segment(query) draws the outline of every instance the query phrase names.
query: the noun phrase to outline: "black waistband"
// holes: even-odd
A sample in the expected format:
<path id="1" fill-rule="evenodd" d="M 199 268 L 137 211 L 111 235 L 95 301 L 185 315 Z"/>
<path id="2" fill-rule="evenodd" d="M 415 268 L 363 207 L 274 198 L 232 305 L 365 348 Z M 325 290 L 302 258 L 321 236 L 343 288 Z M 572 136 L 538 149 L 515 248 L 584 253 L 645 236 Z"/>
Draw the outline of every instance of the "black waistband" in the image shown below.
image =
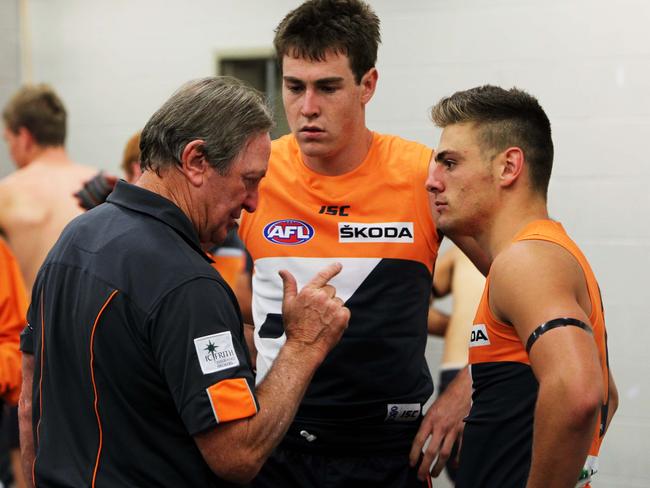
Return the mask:
<path id="1" fill-rule="evenodd" d="M 330 422 L 319 419 L 307 419 L 296 417 L 282 443 L 283 448 L 321 454 L 362 456 L 377 453 L 408 453 L 414 437 L 421 422 L 421 416 L 412 421 L 406 422 L 383 421 L 379 423 L 366 423 L 350 421 Z"/>

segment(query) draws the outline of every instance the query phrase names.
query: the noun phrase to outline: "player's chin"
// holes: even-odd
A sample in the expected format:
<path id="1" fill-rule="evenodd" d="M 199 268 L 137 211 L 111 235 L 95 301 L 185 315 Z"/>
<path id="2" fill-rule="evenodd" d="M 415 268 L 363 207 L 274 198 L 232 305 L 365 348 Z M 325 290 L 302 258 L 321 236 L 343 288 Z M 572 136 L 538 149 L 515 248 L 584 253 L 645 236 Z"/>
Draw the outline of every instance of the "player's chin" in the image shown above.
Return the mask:
<path id="1" fill-rule="evenodd" d="M 441 231 L 446 235 L 455 235 L 458 231 L 458 225 L 452 220 L 448 218 L 448 216 L 434 212 L 433 211 L 433 216 L 435 224 L 437 229 Z"/>
<path id="2" fill-rule="evenodd" d="M 312 138 L 299 137 L 297 140 L 302 153 L 308 156 L 313 157 L 322 156 L 327 153 L 327 144 L 325 140 Z"/>

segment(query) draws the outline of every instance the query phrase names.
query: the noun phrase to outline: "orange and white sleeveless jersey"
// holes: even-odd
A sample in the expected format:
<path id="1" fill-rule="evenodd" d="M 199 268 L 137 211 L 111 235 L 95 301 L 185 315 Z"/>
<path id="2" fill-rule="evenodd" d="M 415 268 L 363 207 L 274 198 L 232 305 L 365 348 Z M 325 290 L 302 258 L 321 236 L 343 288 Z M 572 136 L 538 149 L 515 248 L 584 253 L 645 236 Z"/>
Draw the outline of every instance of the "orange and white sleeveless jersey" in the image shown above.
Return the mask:
<path id="1" fill-rule="evenodd" d="M 470 340 L 469 357 L 474 388 L 472 409 L 466 421 L 461 458 L 461 472 L 456 486 L 482 486 L 525 487 L 531 461 L 534 412 L 538 389 L 538 383 L 532 371 L 527 353 L 513 326 L 503 323 L 496 319 L 489 307 L 489 291 L 490 277 L 488 276 L 483 294 L 475 318 Z M 549 220 L 538 220 L 529 224 L 513 238 L 513 242 L 525 240 L 542 240 L 557 244 L 571 253 L 583 270 L 591 302 L 591 312 L 589 319 L 600 358 L 605 389 L 605 402 L 601 408 L 600 419 L 583 472 L 584 477 L 577 486 L 588 486 L 589 479 L 597 470 L 597 457 L 608 415 L 608 370 L 607 339 L 602 302 L 597 281 L 587 260 L 575 243 L 571 240 L 560 223 Z M 470 467 L 463 470 L 463 465 Z"/>
<path id="2" fill-rule="evenodd" d="M 427 147 L 395 137 L 375 133 L 368 155 L 362 164 L 351 172 L 340 176 L 325 176 L 312 171 L 303 163 L 298 145 L 293 135 L 274 141 L 268 171 L 260 186 L 259 206 L 255 214 L 243 214 L 240 235 L 254 261 L 253 300 L 258 382 L 264 377 L 285 340 L 281 314 L 282 283 L 277 271 L 287 268 L 296 278 L 301 289 L 318 271 L 331 262 L 342 262 L 343 270 L 330 282 L 351 311 L 351 322 L 341 341 L 319 369 L 302 405 L 341 407 L 341 416 L 353 415 L 352 406 L 363 416 L 387 417 L 387 404 L 397 405 L 398 415 L 409 409 L 401 405 L 425 402 L 431 392 L 432 385 L 424 357 L 427 312 L 433 264 L 437 255 L 438 239 L 430 211 L 425 182 L 432 151 Z"/>

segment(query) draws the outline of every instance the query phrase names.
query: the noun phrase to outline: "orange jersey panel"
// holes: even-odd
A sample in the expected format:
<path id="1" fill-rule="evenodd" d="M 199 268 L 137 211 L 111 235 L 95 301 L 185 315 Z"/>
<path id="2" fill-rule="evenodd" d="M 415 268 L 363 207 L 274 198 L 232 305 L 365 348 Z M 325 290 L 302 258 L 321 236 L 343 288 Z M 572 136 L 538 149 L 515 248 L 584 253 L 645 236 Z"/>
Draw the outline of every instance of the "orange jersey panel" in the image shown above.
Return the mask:
<path id="1" fill-rule="evenodd" d="M 8 403 L 17 404 L 20 389 L 21 373 L 21 357 L 19 349 L 19 336 L 26 323 L 26 315 L 28 306 L 25 287 L 17 262 L 6 243 L 0 239 L 0 394 Z"/>
<path id="2" fill-rule="evenodd" d="M 254 214 L 243 213 L 240 234 L 254 260 L 262 258 L 289 255 L 295 257 L 318 257 L 322 256 L 399 258 L 423 262 L 431 272 L 437 251 L 437 237 L 424 184 L 426 180 L 431 150 L 425 146 L 395 137 L 374 133 L 371 147 L 365 161 L 352 172 L 338 176 L 327 176 L 315 173 L 304 165 L 296 139 L 289 135 L 273 142 L 272 155 L 266 178 L 260 183 L 260 196 L 258 208 Z M 382 216 L 378 223 L 377 214 Z"/>
<path id="3" fill-rule="evenodd" d="M 245 271 L 246 265 L 246 259 L 245 252 L 242 250 L 229 248 L 227 253 L 221 252 L 218 252 L 209 256 L 214 260 L 212 267 L 217 270 L 222 277 L 230 287 L 231 289 L 235 290 L 238 278 Z"/>

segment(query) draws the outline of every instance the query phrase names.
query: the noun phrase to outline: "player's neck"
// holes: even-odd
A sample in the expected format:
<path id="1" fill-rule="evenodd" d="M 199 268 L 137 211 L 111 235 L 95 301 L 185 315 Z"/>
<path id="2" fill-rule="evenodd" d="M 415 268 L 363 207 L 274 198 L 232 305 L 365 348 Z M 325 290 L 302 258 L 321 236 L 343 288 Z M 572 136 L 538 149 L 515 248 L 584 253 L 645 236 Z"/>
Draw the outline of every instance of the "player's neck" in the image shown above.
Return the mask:
<path id="1" fill-rule="evenodd" d="M 45 147 L 37 147 L 31 155 L 30 162 L 27 166 L 38 165 L 58 166 L 65 165 L 70 165 L 74 164 L 69 158 L 64 146 L 49 146 Z"/>
<path id="2" fill-rule="evenodd" d="M 487 249 L 489 254 L 493 259 L 502 251 L 509 246 L 515 236 L 529 224 L 534 221 L 549 218 L 545 199 L 538 197 L 534 197 L 523 201 L 513 201 L 509 206 L 503 206 L 501 211 L 496 215 L 493 216 L 491 225 L 487 227 L 488 231 L 477 239 L 483 249 Z"/>
<path id="3" fill-rule="evenodd" d="M 346 145 L 343 149 L 333 154 L 320 157 L 311 157 L 302 153 L 303 163 L 314 172 L 328 176 L 336 176 L 348 173 L 360 166 L 365 160 L 372 144 L 373 138 L 373 132 L 364 127 L 362 132 L 358 135 L 354 135 L 350 134 L 349 139 L 350 143 Z"/>

